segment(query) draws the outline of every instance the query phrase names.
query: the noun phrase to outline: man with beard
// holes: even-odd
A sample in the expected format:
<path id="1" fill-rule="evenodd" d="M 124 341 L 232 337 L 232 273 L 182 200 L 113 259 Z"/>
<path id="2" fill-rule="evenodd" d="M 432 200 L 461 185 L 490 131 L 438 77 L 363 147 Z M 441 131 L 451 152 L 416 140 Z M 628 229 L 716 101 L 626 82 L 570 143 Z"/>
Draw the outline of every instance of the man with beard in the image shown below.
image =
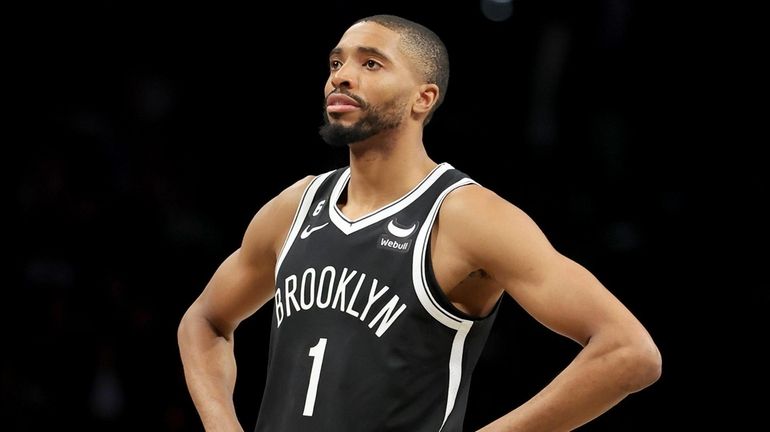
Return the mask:
<path id="1" fill-rule="evenodd" d="M 325 87 L 325 122 L 319 133 L 329 145 L 349 147 L 349 166 L 300 180 L 260 208 L 246 230 L 241 247 L 226 258 L 180 322 L 178 337 L 188 388 L 207 431 L 240 431 L 232 397 L 236 377 L 233 338 L 237 325 L 272 299 L 273 310 L 267 376 L 256 431 L 462 431 L 471 376 L 504 294 L 509 295 L 543 325 L 584 346 L 571 363 L 531 399 L 485 427 L 484 431 L 567 431 L 593 420 L 627 396 L 657 381 L 662 365 L 657 347 L 641 323 L 588 270 L 556 251 L 533 221 L 525 213 L 447 163 L 435 163 L 428 155 L 422 141 L 423 129 L 446 94 L 449 70 L 447 51 L 438 37 L 425 27 L 397 16 L 377 15 L 357 21 L 344 34 L 329 56 L 330 75 Z"/>

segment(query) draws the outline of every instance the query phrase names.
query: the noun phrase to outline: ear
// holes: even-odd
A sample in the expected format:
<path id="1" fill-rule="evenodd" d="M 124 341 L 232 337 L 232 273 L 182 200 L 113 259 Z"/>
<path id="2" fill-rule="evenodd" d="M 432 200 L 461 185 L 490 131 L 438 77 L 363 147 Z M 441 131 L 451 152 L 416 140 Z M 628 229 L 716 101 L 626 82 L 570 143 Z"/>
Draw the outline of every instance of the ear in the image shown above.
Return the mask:
<path id="1" fill-rule="evenodd" d="M 438 100 L 439 94 L 439 87 L 435 84 L 423 84 L 418 87 L 418 93 L 413 105 L 413 112 L 417 114 L 428 114 Z"/>

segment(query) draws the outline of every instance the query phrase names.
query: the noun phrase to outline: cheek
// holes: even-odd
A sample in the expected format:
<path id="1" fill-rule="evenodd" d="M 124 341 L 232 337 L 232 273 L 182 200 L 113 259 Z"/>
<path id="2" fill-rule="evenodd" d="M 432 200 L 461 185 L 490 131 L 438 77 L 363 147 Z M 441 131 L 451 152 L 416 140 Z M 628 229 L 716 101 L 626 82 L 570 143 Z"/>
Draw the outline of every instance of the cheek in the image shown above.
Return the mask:
<path id="1" fill-rule="evenodd" d="M 404 87 L 403 85 L 398 85 L 393 87 L 393 91 L 389 92 L 383 100 L 383 102 L 388 102 L 394 106 L 401 107 L 409 104 L 414 102 L 414 93 L 411 88 Z"/>

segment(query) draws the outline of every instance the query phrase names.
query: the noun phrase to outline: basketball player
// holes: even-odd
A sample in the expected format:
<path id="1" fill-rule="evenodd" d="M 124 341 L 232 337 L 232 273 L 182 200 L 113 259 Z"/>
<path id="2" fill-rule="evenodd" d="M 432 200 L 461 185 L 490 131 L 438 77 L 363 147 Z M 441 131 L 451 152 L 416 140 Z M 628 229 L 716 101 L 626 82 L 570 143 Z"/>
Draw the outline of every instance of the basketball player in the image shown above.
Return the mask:
<path id="1" fill-rule="evenodd" d="M 246 230 L 240 248 L 227 257 L 181 320 L 178 337 L 188 388 L 207 431 L 241 431 L 232 398 L 236 377 L 233 338 L 238 324 L 272 300 L 272 328 L 266 384 L 256 427 L 259 432 L 461 431 L 472 373 L 485 343 L 503 295 L 509 295 L 539 322 L 584 346 L 574 360 L 537 395 L 482 429 L 486 431 L 569 431 L 592 420 L 628 396 L 658 380 L 662 359 L 651 337 L 640 322 L 585 268 L 556 251 L 533 221 L 524 212 L 447 163 L 437 163 L 428 156 L 422 140 L 423 128 L 446 94 L 449 68 L 446 50 L 439 38 L 425 27 L 398 17 L 381 15 L 362 19 L 350 27 L 330 54 L 322 137 L 329 145 L 349 147 L 349 166 L 299 180 L 259 209 Z"/>

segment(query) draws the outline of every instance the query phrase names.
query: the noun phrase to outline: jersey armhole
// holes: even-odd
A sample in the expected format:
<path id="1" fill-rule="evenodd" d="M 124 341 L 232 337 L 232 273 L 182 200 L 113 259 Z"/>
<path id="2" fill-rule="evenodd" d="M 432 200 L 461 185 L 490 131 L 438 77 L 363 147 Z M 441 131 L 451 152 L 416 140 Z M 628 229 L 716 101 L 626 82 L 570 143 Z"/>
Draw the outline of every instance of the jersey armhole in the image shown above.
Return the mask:
<path id="1" fill-rule="evenodd" d="M 482 321 L 494 315 L 500 305 L 503 295 L 500 296 L 495 305 L 490 312 L 482 316 L 476 316 L 468 314 L 458 309 L 449 299 L 444 291 L 441 287 L 436 279 L 432 263 L 430 240 L 429 235 L 426 250 L 424 267 L 427 284 L 429 289 L 438 303 L 444 308 L 460 318 L 472 321 Z"/>

